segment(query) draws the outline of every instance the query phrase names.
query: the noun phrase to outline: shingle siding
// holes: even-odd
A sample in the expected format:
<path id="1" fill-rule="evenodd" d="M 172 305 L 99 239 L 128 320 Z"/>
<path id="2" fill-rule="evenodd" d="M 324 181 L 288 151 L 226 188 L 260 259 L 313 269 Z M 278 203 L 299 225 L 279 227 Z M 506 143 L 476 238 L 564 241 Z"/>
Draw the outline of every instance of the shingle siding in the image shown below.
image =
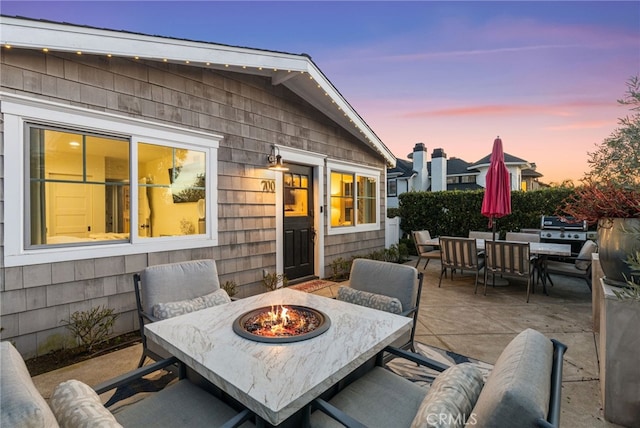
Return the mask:
<path id="1" fill-rule="evenodd" d="M 0 79 L 3 91 L 106 112 L 223 135 L 218 152 L 218 247 L 213 247 L 62 262 L 32 266 L 2 268 L 0 276 L 2 295 L 2 339 L 12 339 L 26 357 L 40 354 L 62 344 L 65 331 L 59 322 L 75 310 L 100 303 L 116 309 L 121 314 L 116 324 L 117 334 L 137 329 L 137 319 L 134 315 L 135 302 L 131 274 L 150 265 L 210 257 L 216 260 L 221 282 L 232 280 L 238 284 L 239 298 L 265 291 L 261 281 L 263 268 L 274 271 L 276 262 L 275 193 L 263 193 L 261 181 L 265 179 L 265 159 L 272 143 L 324 154 L 333 159 L 384 168 L 384 160 L 332 121 L 283 86 L 272 86 L 269 79 L 251 75 L 186 66 L 115 58 L 11 49 L 2 53 Z M 329 266 L 332 259 L 370 252 L 384 247 L 384 228 L 378 231 L 344 235 L 325 236 L 325 265 Z M 4 170 L 0 165 L 0 205 L 4 199 Z M 0 243 L 0 261 L 4 255 L 4 239 Z M 4 159 L 4 145 L 1 139 L 0 161 Z M 0 236 L 5 224 L 3 216 L 0 220 Z M 324 204 L 326 189 L 321 189 Z"/>

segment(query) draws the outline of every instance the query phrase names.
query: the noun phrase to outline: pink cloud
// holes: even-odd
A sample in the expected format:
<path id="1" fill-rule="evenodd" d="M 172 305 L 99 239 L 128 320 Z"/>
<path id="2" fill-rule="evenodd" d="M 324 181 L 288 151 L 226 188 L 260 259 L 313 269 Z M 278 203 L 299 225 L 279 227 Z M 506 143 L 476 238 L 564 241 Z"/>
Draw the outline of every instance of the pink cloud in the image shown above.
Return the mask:
<path id="1" fill-rule="evenodd" d="M 579 109 L 612 107 L 611 102 L 591 101 L 576 101 L 559 104 L 534 105 L 528 104 L 481 105 L 438 109 L 425 111 L 417 111 L 409 112 L 399 115 L 399 117 L 408 118 L 447 117 L 479 116 L 496 115 L 508 115 L 512 116 L 519 115 L 524 115 L 539 114 L 562 117 L 575 115 L 575 111 Z"/>

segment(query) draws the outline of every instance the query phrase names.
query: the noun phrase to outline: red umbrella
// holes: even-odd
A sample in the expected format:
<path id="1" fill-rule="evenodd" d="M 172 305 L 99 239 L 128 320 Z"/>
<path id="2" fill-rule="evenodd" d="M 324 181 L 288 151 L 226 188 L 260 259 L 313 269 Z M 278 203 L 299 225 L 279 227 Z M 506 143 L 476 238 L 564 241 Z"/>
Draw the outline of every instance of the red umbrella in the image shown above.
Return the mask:
<path id="1" fill-rule="evenodd" d="M 503 217 L 511 213 L 511 198 L 510 177 L 509 172 L 505 165 L 503 148 L 501 139 L 497 137 L 494 142 L 490 162 L 490 166 L 486 178 L 486 187 L 481 210 L 483 216 L 489 217 L 489 226 L 493 231 L 493 238 L 495 241 L 495 224 L 494 219 Z"/>

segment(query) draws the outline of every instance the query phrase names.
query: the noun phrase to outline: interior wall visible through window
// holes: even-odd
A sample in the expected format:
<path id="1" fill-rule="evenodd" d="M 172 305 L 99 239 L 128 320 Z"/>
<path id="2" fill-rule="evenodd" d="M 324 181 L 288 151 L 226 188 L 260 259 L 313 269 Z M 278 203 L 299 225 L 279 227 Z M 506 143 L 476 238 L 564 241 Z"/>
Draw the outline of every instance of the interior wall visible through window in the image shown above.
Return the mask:
<path id="1" fill-rule="evenodd" d="M 131 242 L 133 233 L 140 238 L 206 234 L 206 152 L 149 143 L 137 143 L 133 155 L 137 160 L 137 222 L 131 220 L 132 204 L 130 140 L 124 138 L 30 124 L 27 128 L 27 166 L 28 194 L 25 199 L 26 214 L 28 227 L 25 231 L 25 248 L 36 248 L 52 246 L 88 245 L 117 242 Z M 133 224 L 137 225 L 137 233 L 131 230 Z"/>

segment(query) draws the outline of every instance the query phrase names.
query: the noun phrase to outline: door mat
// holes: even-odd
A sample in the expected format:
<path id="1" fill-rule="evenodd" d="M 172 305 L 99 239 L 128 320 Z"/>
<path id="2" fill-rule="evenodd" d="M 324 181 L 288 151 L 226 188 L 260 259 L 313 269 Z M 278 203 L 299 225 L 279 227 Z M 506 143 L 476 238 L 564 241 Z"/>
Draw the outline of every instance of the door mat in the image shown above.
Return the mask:
<path id="1" fill-rule="evenodd" d="M 328 280 L 317 279 L 313 280 L 294 285 L 287 287 L 289 288 L 310 293 L 329 286 L 335 285 L 338 283 Z"/>

